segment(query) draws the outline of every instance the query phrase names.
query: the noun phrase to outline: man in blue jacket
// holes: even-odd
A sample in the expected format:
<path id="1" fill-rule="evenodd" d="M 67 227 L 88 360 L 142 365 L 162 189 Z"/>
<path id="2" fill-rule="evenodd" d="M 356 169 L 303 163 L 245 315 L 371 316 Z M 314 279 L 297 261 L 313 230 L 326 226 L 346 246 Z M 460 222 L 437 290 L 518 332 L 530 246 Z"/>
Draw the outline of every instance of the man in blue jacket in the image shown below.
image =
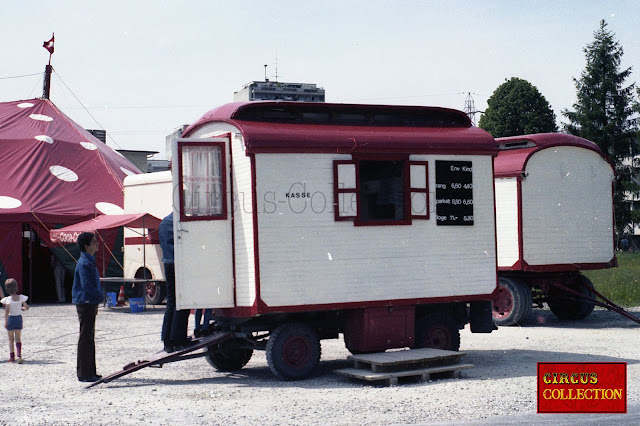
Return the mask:
<path id="1" fill-rule="evenodd" d="M 174 263 L 174 245 L 173 222 L 173 213 L 171 213 L 162 220 L 158 231 L 160 243 L 162 249 L 167 293 L 167 299 L 162 328 L 161 338 L 164 344 L 164 348 L 165 352 L 171 352 L 188 344 L 187 333 L 188 321 L 190 310 L 176 310 L 175 272 Z"/>
<path id="2" fill-rule="evenodd" d="M 95 233 L 84 232 L 78 236 L 77 243 L 81 251 L 75 270 L 72 292 L 72 303 L 75 304 L 80 324 L 77 357 L 77 377 L 80 382 L 94 382 L 103 377 L 96 374 L 95 350 L 95 322 L 99 304 L 103 298 L 99 274 L 96 264 L 95 254 L 99 248 Z"/>

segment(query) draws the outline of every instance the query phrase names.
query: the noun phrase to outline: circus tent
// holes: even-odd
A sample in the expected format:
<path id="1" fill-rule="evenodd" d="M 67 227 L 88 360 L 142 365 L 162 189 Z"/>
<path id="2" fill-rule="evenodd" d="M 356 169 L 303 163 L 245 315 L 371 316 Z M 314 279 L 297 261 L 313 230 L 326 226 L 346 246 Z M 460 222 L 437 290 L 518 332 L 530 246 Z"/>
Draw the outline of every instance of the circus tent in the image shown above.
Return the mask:
<path id="1" fill-rule="evenodd" d="M 49 240 L 49 230 L 78 222 L 103 214 L 123 214 L 123 180 L 126 175 L 141 173 L 132 163 L 66 116 L 49 99 L 33 99 L 22 101 L 0 103 L 0 226 L 0 284 L 8 277 L 14 277 L 22 287 L 27 286 L 30 293 L 38 285 L 45 285 L 42 270 L 48 267 L 42 258 L 58 252 L 52 250 L 56 245 Z"/>

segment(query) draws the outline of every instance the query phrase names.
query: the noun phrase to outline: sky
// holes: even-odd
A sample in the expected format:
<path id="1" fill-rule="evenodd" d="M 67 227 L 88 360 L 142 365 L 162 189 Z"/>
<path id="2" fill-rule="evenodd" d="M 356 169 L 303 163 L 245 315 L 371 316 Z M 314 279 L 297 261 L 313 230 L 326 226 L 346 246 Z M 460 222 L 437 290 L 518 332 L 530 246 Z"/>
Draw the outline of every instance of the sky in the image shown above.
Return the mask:
<path id="1" fill-rule="evenodd" d="M 621 68 L 633 67 L 628 83 L 640 82 L 640 1 L 457 0 L 441 1 L 378 0 L 268 1 L 175 0 L 47 1 L 22 0 L 3 7 L 0 16 L 0 102 L 30 99 L 42 96 L 42 75 L 50 55 L 41 45 L 55 33 L 51 100 L 66 114 L 85 128 L 108 130 L 107 144 L 115 149 L 159 151 L 154 159 L 165 159 L 165 136 L 182 124 L 191 124 L 210 109 L 233 101 L 233 93 L 251 81 L 264 81 L 265 71 L 271 81 L 313 83 L 326 89 L 326 102 L 439 106 L 464 110 L 466 97 L 471 94 L 477 111 L 485 111 L 488 98 L 504 80 L 517 76 L 536 86 L 553 108 L 559 123 L 565 121 L 560 112 L 572 108 L 577 96 L 573 77 L 578 79 L 586 64 L 584 49 L 591 41 L 603 18 L 624 50 Z"/>

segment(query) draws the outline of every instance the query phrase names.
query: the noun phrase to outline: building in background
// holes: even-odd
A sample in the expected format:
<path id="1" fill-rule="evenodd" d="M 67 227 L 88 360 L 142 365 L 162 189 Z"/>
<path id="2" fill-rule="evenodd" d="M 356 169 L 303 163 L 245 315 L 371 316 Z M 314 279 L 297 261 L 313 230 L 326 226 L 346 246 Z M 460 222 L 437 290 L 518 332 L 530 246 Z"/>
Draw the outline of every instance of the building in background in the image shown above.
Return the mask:
<path id="1" fill-rule="evenodd" d="M 147 162 L 147 167 L 146 171 L 147 173 L 151 173 L 170 170 L 171 161 L 167 160 L 153 159 L 149 159 Z"/>
<path id="2" fill-rule="evenodd" d="M 267 100 L 278 100 L 304 102 L 325 102 L 325 90 L 315 84 L 299 83 L 273 82 L 266 79 L 266 81 L 253 81 L 245 85 L 238 91 L 234 93 L 234 101 L 239 102 Z"/>
<path id="3" fill-rule="evenodd" d="M 119 149 L 115 150 L 132 163 L 143 173 L 148 172 L 148 168 L 149 158 L 158 153 L 158 151 L 131 150 Z"/>

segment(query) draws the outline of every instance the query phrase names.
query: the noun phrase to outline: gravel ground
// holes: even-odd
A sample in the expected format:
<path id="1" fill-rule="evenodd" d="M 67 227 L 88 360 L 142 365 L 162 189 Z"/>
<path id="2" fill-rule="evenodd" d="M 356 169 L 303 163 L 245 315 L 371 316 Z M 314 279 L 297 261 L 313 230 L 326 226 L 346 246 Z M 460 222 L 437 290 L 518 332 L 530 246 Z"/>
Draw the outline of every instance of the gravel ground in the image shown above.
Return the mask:
<path id="1" fill-rule="evenodd" d="M 471 334 L 467 328 L 461 332 L 463 362 L 476 365 L 473 369 L 464 370 L 460 379 L 444 379 L 421 383 L 407 383 L 391 387 L 376 386 L 349 380 L 332 372 L 336 368 L 350 367 L 342 340 L 323 340 L 320 367 L 311 379 L 295 382 L 280 382 L 270 372 L 263 352 L 256 352 L 247 366 L 236 374 L 218 373 L 202 358 L 141 370 L 117 380 L 88 390 L 76 379 L 75 365 L 78 324 L 74 305 L 35 305 L 24 315 L 23 346 L 25 364 L 0 363 L 3 407 L 0 424 L 261 424 L 378 424 L 541 423 L 556 424 L 566 416 L 536 414 L 536 362 L 627 362 L 629 414 L 612 416 L 596 415 L 569 415 L 567 424 L 590 422 L 637 424 L 640 411 L 640 326 L 616 314 L 598 309 L 586 320 L 576 323 L 559 322 L 548 310 L 535 310 L 531 321 L 519 327 L 503 327 L 491 334 Z M 164 308 L 158 307 L 134 315 L 124 308 L 100 308 L 96 329 L 98 373 L 105 375 L 119 370 L 127 363 L 144 358 L 161 349 L 159 333 Z M 6 360 L 7 345 L 5 337 L 0 339 L 4 348 L 2 359 Z M 640 316 L 640 307 L 630 310 Z"/>

